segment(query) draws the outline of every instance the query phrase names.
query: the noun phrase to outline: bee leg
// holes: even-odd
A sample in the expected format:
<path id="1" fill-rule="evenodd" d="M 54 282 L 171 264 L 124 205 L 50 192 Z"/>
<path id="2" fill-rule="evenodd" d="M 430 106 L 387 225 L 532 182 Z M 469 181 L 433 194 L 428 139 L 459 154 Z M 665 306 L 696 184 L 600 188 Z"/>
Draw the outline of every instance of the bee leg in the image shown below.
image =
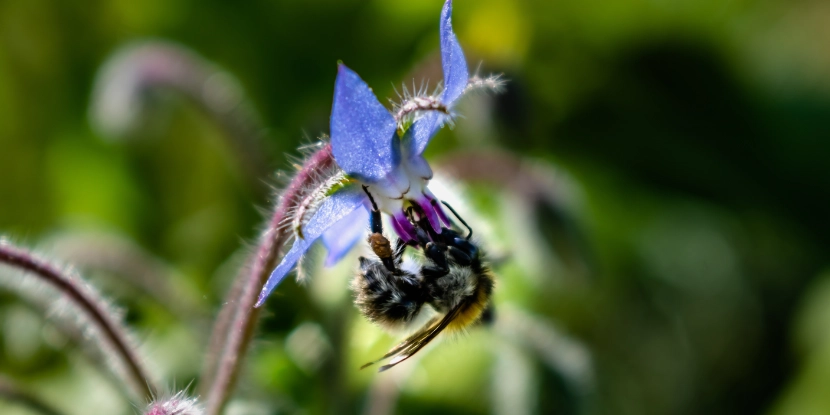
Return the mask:
<path id="1" fill-rule="evenodd" d="M 466 253 L 459 249 L 454 246 L 448 247 L 449 256 L 450 254 L 454 261 L 458 264 L 464 266 L 468 266 L 472 264 L 472 258 Z"/>
<path id="2" fill-rule="evenodd" d="M 450 245 L 455 248 L 456 248 L 465 254 L 470 258 L 474 258 L 478 257 L 479 253 L 478 247 L 472 243 L 465 239 L 459 238 L 454 238 Z"/>
<path id="3" fill-rule="evenodd" d="M 364 185 L 362 187 L 368 198 L 372 206 L 370 221 L 370 225 L 372 233 L 377 233 L 382 234 L 383 231 L 381 214 L 375 201 L 368 189 L 368 186 Z"/>
<path id="4" fill-rule="evenodd" d="M 428 233 L 422 228 L 417 226 L 416 231 L 416 237 L 418 241 L 418 244 L 422 246 L 422 247 L 426 247 L 429 242 L 430 244 L 431 240 Z"/>
<path id="5" fill-rule="evenodd" d="M 387 269 L 394 272 L 397 268 L 396 265 L 396 254 L 392 249 L 390 242 L 383 234 L 382 222 L 380 212 L 374 209 L 371 214 L 370 224 L 372 229 L 372 234 L 369 236 L 368 241 L 373 251 L 379 258 Z"/>
<path id="6" fill-rule="evenodd" d="M 446 276 L 450 271 L 446 270 L 433 266 L 425 266 L 421 268 L 421 275 L 428 280 L 433 279 L 437 279 Z"/>
<path id="7" fill-rule="evenodd" d="M 380 233 L 372 233 L 368 238 L 368 242 L 373 251 L 381 261 L 387 270 L 392 271 L 397 271 L 396 261 L 389 240 Z"/>
<path id="8" fill-rule="evenodd" d="M 363 185 L 363 189 L 371 202 L 372 208 L 370 219 L 370 226 L 372 233 L 368 238 L 368 242 L 374 252 L 379 258 L 387 269 L 391 271 L 397 270 L 390 243 L 388 239 L 383 234 L 383 227 L 381 214 L 374 199 L 368 190 L 368 186 Z"/>
<path id="9" fill-rule="evenodd" d="M 406 212 L 409 219 L 412 224 L 429 238 L 428 240 L 438 240 L 440 235 L 434 230 L 422 208 L 417 204 L 409 207 Z M 420 234 L 418 239 L 421 239 Z"/>
<path id="10" fill-rule="evenodd" d="M 429 278 L 439 278 L 449 274 L 449 267 L 446 255 L 436 244 L 431 242 L 426 245 L 424 252 L 425 256 L 433 262 L 433 265 L 430 265 L 422 267 L 422 275 Z"/>

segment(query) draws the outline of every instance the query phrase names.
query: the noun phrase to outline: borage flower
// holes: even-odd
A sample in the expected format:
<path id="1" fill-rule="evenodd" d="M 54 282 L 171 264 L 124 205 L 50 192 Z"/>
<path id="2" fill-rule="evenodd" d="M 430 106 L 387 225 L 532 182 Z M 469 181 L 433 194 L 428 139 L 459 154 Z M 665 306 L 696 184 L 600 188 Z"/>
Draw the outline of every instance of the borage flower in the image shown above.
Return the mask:
<path id="1" fill-rule="evenodd" d="M 270 276 L 261 292 L 256 306 L 260 306 L 273 289 L 279 284 L 316 240 L 321 237 L 328 250 L 327 266 L 342 258 L 365 232 L 371 206 L 364 185 L 372 196 L 381 211 L 391 216 L 392 227 L 402 240 L 416 244 L 415 229 L 406 216 L 405 209 L 412 204 L 419 206 L 436 232 L 441 233 L 441 222 L 450 227 L 450 223 L 440 203 L 427 187 L 433 172 L 423 156 L 424 150 L 435 133 L 453 117 L 452 107 L 464 93 L 478 87 L 498 88 L 498 78 L 470 78 L 463 52 L 452 29 L 451 20 L 452 1 L 448 0 L 441 11 L 440 37 L 444 84 L 442 92 L 437 96 L 413 96 L 397 107 L 394 115 L 380 103 L 366 83 L 354 72 L 341 63 L 338 67 L 330 125 L 332 154 L 342 172 L 323 184 L 324 192 L 312 192 L 311 198 L 322 193 L 324 197 L 309 220 L 304 221 L 305 212 L 295 212 L 294 243 Z M 418 117 L 408 126 L 408 117 Z M 303 206 L 316 206 L 310 201 Z"/>

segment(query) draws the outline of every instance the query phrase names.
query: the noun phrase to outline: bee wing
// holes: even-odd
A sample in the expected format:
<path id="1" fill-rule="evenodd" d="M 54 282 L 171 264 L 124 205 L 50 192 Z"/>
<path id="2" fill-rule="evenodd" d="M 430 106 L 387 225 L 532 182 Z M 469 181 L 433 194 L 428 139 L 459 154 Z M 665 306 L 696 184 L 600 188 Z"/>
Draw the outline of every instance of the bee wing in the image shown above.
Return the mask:
<path id="1" fill-rule="evenodd" d="M 389 363 L 379 368 L 379 372 L 385 371 L 406 360 L 419 351 L 438 336 L 459 314 L 464 305 L 459 305 L 446 314 L 443 318 L 434 318 L 424 325 L 420 330 L 392 349 L 385 355 L 379 359 L 368 363 L 362 366 L 361 369 L 372 365 L 387 358 L 392 358 Z"/>
<path id="2" fill-rule="evenodd" d="M 399 353 L 411 344 L 419 341 L 429 334 L 432 326 L 440 321 L 441 317 L 436 316 L 423 325 L 418 331 L 396 346 L 383 356 L 373 361 L 366 363 L 359 368 L 363 369 Z"/>
<path id="3" fill-rule="evenodd" d="M 439 321 L 431 325 L 425 330 L 423 335 L 419 335 L 414 339 L 396 347 L 399 351 L 391 355 L 392 358 L 389 363 L 379 368 L 378 371 L 383 372 L 406 360 L 419 351 L 438 336 L 460 313 L 463 305 L 459 305 L 448 313 Z"/>

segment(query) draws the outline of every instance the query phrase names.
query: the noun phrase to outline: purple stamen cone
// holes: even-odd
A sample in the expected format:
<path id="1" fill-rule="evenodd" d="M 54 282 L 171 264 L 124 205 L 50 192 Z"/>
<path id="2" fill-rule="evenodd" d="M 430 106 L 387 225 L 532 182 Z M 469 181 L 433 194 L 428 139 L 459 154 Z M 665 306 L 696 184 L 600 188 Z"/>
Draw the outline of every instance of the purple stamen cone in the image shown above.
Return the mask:
<path id="1" fill-rule="evenodd" d="M 422 198 L 416 201 L 426 216 L 431 226 L 436 233 L 441 234 L 441 223 L 439 222 L 439 218 L 430 200 L 426 198 Z"/>
<path id="2" fill-rule="evenodd" d="M 448 216 L 444 210 L 440 202 L 434 198 L 430 198 L 430 204 L 445 226 L 450 227 L 451 223 Z"/>
<path id="3" fill-rule="evenodd" d="M 393 228 L 398 235 L 406 242 L 417 242 L 416 234 L 416 230 L 406 217 L 404 216 L 403 212 L 399 213 L 400 214 L 395 214 L 392 218 L 392 224 Z"/>

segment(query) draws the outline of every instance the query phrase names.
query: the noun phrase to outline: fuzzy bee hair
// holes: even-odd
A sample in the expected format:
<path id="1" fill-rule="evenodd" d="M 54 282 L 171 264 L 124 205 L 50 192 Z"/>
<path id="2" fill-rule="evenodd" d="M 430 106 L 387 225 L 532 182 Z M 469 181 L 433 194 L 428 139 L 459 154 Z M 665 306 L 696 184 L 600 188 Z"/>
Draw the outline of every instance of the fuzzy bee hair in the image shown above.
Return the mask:
<path id="1" fill-rule="evenodd" d="M 380 371 L 386 370 L 409 358 L 423 348 L 443 331 L 453 332 L 462 330 L 486 317 L 494 284 L 494 277 L 483 261 L 483 255 L 478 246 L 471 242 L 472 231 L 450 206 L 445 204 L 470 231 L 466 237 L 461 237 L 456 231 L 445 227 L 438 233 L 431 227 L 424 215 L 411 211 L 408 218 L 416 228 L 418 241 L 407 244 L 399 239 L 394 250 L 382 232 L 380 214 L 368 189 L 364 188 L 373 206 L 370 225 L 373 233 L 366 240 L 379 260 L 360 257 L 360 270 L 352 281 L 351 287 L 355 294 L 355 305 L 368 320 L 388 328 L 394 328 L 412 322 L 426 304 L 440 313 L 379 360 L 368 363 L 365 367 L 387 358 L 392 358 L 388 365 L 381 366 Z M 416 247 L 422 254 L 420 266 L 415 273 L 401 268 L 404 250 L 410 245 Z"/>
<path id="2" fill-rule="evenodd" d="M 481 320 L 490 304 L 490 300 L 495 282 L 493 275 L 489 269 L 484 263 L 482 253 L 478 252 L 469 264 L 460 263 L 453 258 L 452 254 L 448 254 L 448 273 L 442 277 L 436 278 L 425 283 L 430 305 L 438 312 L 444 314 L 457 310 L 453 320 L 447 326 L 446 331 L 453 332 L 463 330 Z M 426 258 L 427 263 L 432 261 Z"/>
<path id="3" fill-rule="evenodd" d="M 398 328 L 409 323 L 418 315 L 424 303 L 424 295 L 420 276 L 399 268 L 393 271 L 388 270 L 382 262 L 361 257 L 359 273 L 352 280 L 351 288 L 355 294 L 355 304 L 362 314 L 370 321 L 390 329 Z"/>
<path id="4" fill-rule="evenodd" d="M 490 310 L 490 301 L 494 284 L 494 277 L 482 261 L 482 255 L 474 245 L 468 244 L 474 248 L 472 257 L 455 253 L 459 258 L 454 257 L 451 245 L 445 250 L 447 271 L 443 276 L 435 276 L 432 272 L 435 262 L 427 254 L 418 275 L 406 272 L 420 281 L 419 291 L 411 294 L 423 296 L 415 304 L 428 304 L 440 314 L 431 319 L 414 333 L 379 359 L 365 364 L 364 368 L 386 359 L 390 359 L 389 363 L 380 367 L 378 371 L 385 371 L 406 360 L 418 352 L 443 332 L 451 333 L 460 332 L 481 321 L 487 320 Z M 362 272 L 355 279 L 371 279 L 381 275 L 396 278 L 379 262 L 361 258 L 361 270 L 369 264 L 368 272 Z M 372 321 L 394 322 L 399 324 L 411 321 L 418 312 L 406 315 L 406 319 L 392 319 L 390 314 L 372 317 L 358 303 L 358 308 Z M 373 312 L 393 309 L 401 306 L 394 301 L 383 303 L 385 308 L 378 307 L 372 308 Z M 371 294 L 356 290 L 357 298 L 356 303 Z M 386 287 L 395 287 L 393 283 Z M 393 295 L 385 298 L 397 298 Z"/>

